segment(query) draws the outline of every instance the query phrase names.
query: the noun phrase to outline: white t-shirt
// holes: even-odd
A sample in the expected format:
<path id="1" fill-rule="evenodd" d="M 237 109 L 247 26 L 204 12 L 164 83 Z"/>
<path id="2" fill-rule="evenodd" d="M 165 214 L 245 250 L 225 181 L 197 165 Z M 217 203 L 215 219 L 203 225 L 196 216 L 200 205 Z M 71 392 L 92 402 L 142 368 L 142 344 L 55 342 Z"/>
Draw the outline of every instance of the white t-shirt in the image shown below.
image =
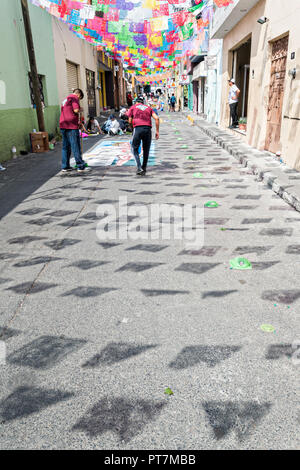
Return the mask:
<path id="1" fill-rule="evenodd" d="M 100 127 L 98 122 L 95 118 L 93 123 L 91 123 L 91 132 L 94 132 L 99 131 L 99 127 Z"/>
<path id="2" fill-rule="evenodd" d="M 115 119 L 115 120 L 111 122 L 110 130 L 116 132 L 119 130 L 120 126 L 119 122 Z"/>
<path id="3" fill-rule="evenodd" d="M 238 102 L 238 99 L 235 99 L 234 101 L 233 97 L 235 97 L 237 92 L 238 91 L 239 91 L 238 87 L 234 84 L 230 87 L 229 94 L 229 96 L 228 101 L 229 99 L 229 104 L 236 103 Z"/>

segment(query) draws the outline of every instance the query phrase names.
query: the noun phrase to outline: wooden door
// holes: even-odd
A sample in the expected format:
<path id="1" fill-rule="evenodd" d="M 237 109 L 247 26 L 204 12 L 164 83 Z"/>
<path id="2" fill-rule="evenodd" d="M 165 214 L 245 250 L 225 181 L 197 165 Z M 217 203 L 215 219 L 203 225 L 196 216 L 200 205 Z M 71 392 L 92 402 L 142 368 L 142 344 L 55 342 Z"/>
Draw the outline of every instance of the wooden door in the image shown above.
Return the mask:
<path id="1" fill-rule="evenodd" d="M 286 36 L 274 42 L 272 48 L 271 71 L 271 78 L 269 92 L 269 98 L 267 122 L 267 128 L 265 148 L 271 152 L 275 153 L 281 150 L 281 144 L 280 140 L 281 134 L 282 110 L 283 105 L 284 91 L 286 72 L 286 68 L 289 36 Z"/>

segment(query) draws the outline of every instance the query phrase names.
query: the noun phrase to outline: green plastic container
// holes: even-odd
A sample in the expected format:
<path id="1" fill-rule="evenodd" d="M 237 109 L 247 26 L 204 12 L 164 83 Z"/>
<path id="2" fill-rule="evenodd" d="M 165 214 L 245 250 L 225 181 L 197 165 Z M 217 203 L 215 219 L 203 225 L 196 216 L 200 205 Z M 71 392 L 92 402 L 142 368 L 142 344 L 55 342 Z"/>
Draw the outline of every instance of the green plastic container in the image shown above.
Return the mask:
<path id="1" fill-rule="evenodd" d="M 209 201 L 203 205 L 207 208 L 215 208 L 219 207 L 219 204 L 215 201 Z"/>
<path id="2" fill-rule="evenodd" d="M 238 257 L 231 260 L 230 261 L 230 266 L 232 269 L 243 270 L 247 270 L 252 269 L 252 265 L 248 259 L 242 257 Z"/>

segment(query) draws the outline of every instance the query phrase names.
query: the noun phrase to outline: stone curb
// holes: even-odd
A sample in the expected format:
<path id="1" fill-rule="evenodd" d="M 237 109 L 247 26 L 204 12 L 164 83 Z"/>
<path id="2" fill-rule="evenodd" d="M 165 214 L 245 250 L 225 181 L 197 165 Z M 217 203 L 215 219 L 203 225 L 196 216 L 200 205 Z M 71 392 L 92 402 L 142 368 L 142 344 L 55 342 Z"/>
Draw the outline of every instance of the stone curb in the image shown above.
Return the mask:
<path id="1" fill-rule="evenodd" d="M 267 185 L 279 196 L 296 210 L 300 212 L 300 188 L 298 194 L 286 187 L 289 182 L 284 183 L 284 176 L 282 173 L 282 178 L 275 172 L 266 167 L 267 162 L 266 158 L 274 160 L 274 155 L 266 151 L 263 152 L 243 143 L 240 139 L 230 134 L 224 130 L 213 125 L 204 120 L 200 120 L 198 115 L 196 119 L 186 112 L 182 112 L 192 123 L 198 127 L 210 137 L 219 145 L 226 150 L 238 160 L 243 167 L 249 168 L 254 175 L 258 176 L 259 180 L 264 182 Z M 276 162 L 274 162 L 274 168 L 279 169 L 280 165 Z M 300 176 L 299 172 L 295 170 L 289 170 L 299 176 Z"/>

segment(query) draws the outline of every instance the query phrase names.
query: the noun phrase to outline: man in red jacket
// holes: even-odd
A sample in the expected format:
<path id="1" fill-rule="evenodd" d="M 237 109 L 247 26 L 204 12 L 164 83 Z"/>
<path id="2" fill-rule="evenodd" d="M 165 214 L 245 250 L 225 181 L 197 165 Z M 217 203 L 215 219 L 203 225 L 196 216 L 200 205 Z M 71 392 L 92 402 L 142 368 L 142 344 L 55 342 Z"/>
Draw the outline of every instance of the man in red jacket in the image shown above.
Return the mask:
<path id="1" fill-rule="evenodd" d="M 62 104 L 60 120 L 60 129 L 63 137 L 62 160 L 62 172 L 65 173 L 72 171 L 70 164 L 71 151 L 73 153 L 77 166 L 77 170 L 80 174 L 90 170 L 86 165 L 82 158 L 81 146 L 79 128 L 80 124 L 79 119 L 80 112 L 81 110 L 79 100 L 81 100 L 85 97 L 81 89 L 76 89 L 73 94 L 70 94 Z"/>
<path id="2" fill-rule="evenodd" d="M 159 127 L 160 121 L 157 115 L 150 106 L 144 105 L 144 97 L 138 97 L 135 105 L 131 107 L 127 114 L 129 118 L 129 123 L 133 125 L 134 130 L 133 135 L 132 146 L 137 165 L 137 175 L 142 176 L 146 174 L 147 166 L 152 139 L 152 117 L 156 123 L 156 139 L 159 140 Z M 141 165 L 139 150 L 142 141 L 143 145 L 143 165 Z"/>

